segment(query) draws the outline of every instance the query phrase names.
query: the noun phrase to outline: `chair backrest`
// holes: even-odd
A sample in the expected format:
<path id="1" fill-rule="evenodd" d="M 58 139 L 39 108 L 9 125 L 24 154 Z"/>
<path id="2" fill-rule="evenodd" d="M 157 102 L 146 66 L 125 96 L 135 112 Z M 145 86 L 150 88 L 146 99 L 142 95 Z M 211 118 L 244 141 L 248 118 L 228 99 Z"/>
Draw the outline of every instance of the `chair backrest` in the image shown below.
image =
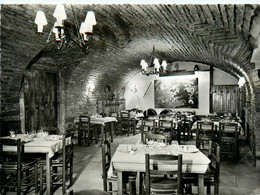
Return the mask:
<path id="1" fill-rule="evenodd" d="M 227 138 L 232 139 L 236 141 L 238 138 L 238 124 L 236 123 L 220 122 L 219 125 L 219 133 L 218 138 L 220 139 L 224 139 L 222 138 L 229 137 Z"/>
<path id="2" fill-rule="evenodd" d="M 143 143 L 145 144 L 148 142 L 146 141 L 152 140 L 160 142 L 164 142 L 167 146 L 167 135 L 154 133 L 150 132 L 148 133 L 146 133 L 144 137 Z"/>
<path id="3" fill-rule="evenodd" d="M 0 139 L 0 161 L 1 165 L 3 163 L 7 166 L 9 161 L 10 163 L 10 159 L 14 162 L 18 163 L 17 164 L 17 168 L 18 172 L 20 171 L 22 167 L 21 166 L 21 158 L 24 152 L 24 142 L 21 141 L 21 139 Z M 16 149 L 11 151 L 6 151 L 4 150 L 4 146 L 12 146 L 16 147 Z"/>
<path id="4" fill-rule="evenodd" d="M 85 129 L 90 127 L 90 117 L 88 116 L 79 116 L 79 126 L 77 127 L 84 129 Z"/>
<path id="5" fill-rule="evenodd" d="M 159 119 L 158 124 L 158 128 L 159 132 L 166 133 L 170 134 L 171 135 L 167 137 L 170 139 L 170 143 L 173 139 L 178 141 L 179 144 L 180 142 L 180 137 L 178 129 L 177 130 L 176 126 L 175 122 L 174 124 L 172 120 L 168 119 L 169 120 L 165 119 Z"/>
<path id="6" fill-rule="evenodd" d="M 117 112 L 110 112 L 109 115 L 111 117 L 116 117 L 114 118 L 119 119 L 119 113 Z"/>
<path id="7" fill-rule="evenodd" d="M 146 188 L 146 195 L 151 194 L 153 190 L 159 192 L 166 194 L 168 192 L 173 195 L 173 191 L 174 191 L 178 192 L 175 194 L 181 194 L 182 192 L 182 154 L 179 154 L 178 156 L 162 154 L 156 154 L 152 155 L 150 154 L 146 154 L 145 157 Z M 164 182 L 156 183 L 152 182 L 151 178 L 153 177 L 157 177 L 166 178 L 167 175 L 167 178 L 171 178 L 174 176 L 178 176 L 170 182 L 168 182 L 162 183 Z"/>
<path id="8" fill-rule="evenodd" d="M 214 180 L 215 182 L 219 182 L 220 172 L 220 157 L 221 153 L 219 144 L 216 142 L 210 141 L 209 144 L 209 152 L 208 157 L 211 161 L 209 165 L 210 169 L 214 171 Z"/>
<path id="9" fill-rule="evenodd" d="M 65 134 L 63 134 L 62 144 L 63 147 L 62 151 L 63 149 L 63 159 L 67 159 L 71 157 L 73 157 L 73 142 L 74 132 L 72 131 L 67 130 Z M 71 139 L 71 141 L 68 145 L 67 140 L 67 139 Z"/>
<path id="10" fill-rule="evenodd" d="M 197 121 L 196 139 L 196 147 L 201 149 L 200 144 L 206 144 L 208 145 L 210 140 L 212 141 L 213 138 L 214 124 L 212 121 Z"/>
<path id="11" fill-rule="evenodd" d="M 104 191 L 107 191 L 107 179 L 108 173 L 107 175 L 111 162 L 111 149 L 110 142 L 107 140 L 105 140 L 102 144 L 102 169 L 103 185 Z"/>
<path id="12" fill-rule="evenodd" d="M 175 122 L 174 124 L 172 120 L 163 119 L 159 119 L 158 124 L 159 131 L 160 130 L 168 129 L 172 132 L 170 133 L 173 133 L 173 129 L 175 128 Z"/>
<path id="13" fill-rule="evenodd" d="M 141 131 L 143 132 L 147 127 L 148 131 L 150 131 L 154 132 L 155 130 L 156 125 L 155 120 L 156 119 L 142 118 L 142 126 Z"/>
<path id="14" fill-rule="evenodd" d="M 130 117 L 130 113 L 127 111 L 124 111 L 120 112 L 120 120 L 121 124 L 123 124 L 127 126 L 129 125 Z"/>
<path id="15" fill-rule="evenodd" d="M 216 142 L 210 141 L 209 144 L 209 152 L 208 157 L 211 161 L 209 165 L 211 169 L 216 170 L 214 171 L 218 172 L 218 176 L 219 175 L 220 163 L 220 147 L 218 143 Z"/>
<path id="16" fill-rule="evenodd" d="M 19 120 L 15 120 L 13 121 L 0 121 L 1 128 L 2 130 L 0 132 L 0 136 L 5 136 L 9 135 L 9 131 L 11 131 L 15 132 L 15 134 L 21 133 L 21 121 Z"/>
<path id="17" fill-rule="evenodd" d="M 121 112 L 120 113 L 120 118 L 119 122 L 121 126 L 121 128 L 128 131 L 129 132 L 131 126 L 132 126 L 131 122 L 130 113 L 129 111 L 123 111 Z"/>

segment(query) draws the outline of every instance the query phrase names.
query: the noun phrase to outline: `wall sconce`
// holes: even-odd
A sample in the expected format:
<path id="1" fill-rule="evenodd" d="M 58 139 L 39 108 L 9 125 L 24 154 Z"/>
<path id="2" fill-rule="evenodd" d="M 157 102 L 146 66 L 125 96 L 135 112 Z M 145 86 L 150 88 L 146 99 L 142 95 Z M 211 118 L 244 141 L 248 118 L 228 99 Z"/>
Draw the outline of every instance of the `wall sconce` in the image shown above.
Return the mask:
<path id="1" fill-rule="evenodd" d="M 246 82 L 246 81 L 244 77 L 240 77 L 238 83 L 240 89 L 243 85 L 244 87 L 244 85 Z"/>
<path id="2" fill-rule="evenodd" d="M 86 89 L 86 94 L 89 95 L 94 93 L 95 87 L 94 83 L 91 81 L 87 84 Z"/>

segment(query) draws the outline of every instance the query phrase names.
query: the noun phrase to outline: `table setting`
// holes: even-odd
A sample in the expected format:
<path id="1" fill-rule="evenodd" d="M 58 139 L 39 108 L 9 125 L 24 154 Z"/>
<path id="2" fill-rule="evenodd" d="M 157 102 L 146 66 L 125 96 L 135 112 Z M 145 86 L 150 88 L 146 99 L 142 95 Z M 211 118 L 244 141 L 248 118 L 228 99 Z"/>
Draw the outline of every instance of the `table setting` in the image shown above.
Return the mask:
<path id="1" fill-rule="evenodd" d="M 63 136 L 61 135 L 48 135 L 50 134 L 46 131 L 43 131 L 41 130 L 36 133 L 35 131 L 28 133 L 28 132 L 25 134 L 16 134 L 12 131 L 8 132 L 11 134 L 8 136 L 1 137 L 1 139 L 21 139 L 22 142 L 27 142 L 36 141 L 54 141 L 61 140 Z"/>

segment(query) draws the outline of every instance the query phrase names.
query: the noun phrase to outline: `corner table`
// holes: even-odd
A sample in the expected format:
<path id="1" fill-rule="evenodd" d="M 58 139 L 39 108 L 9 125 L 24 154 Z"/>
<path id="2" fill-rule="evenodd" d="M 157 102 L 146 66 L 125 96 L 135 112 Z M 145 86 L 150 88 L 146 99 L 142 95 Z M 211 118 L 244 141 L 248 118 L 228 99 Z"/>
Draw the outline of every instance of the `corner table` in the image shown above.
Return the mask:
<path id="1" fill-rule="evenodd" d="M 27 153 L 43 153 L 45 154 L 46 162 L 46 193 L 47 195 L 51 195 L 52 194 L 51 189 L 51 159 L 54 155 L 57 152 L 62 149 L 63 146 L 62 139 L 54 140 L 45 140 L 37 138 L 33 138 L 32 141 L 29 142 L 24 144 L 24 152 Z M 11 146 L 7 146 L 3 148 L 3 150 L 8 151 L 12 151 L 16 149 L 15 147 Z M 26 134 L 17 134 L 16 137 L 16 139 L 20 138 L 22 139 L 25 135 Z M 70 137 L 66 139 L 66 145 L 72 144 L 71 143 L 71 139 Z"/>

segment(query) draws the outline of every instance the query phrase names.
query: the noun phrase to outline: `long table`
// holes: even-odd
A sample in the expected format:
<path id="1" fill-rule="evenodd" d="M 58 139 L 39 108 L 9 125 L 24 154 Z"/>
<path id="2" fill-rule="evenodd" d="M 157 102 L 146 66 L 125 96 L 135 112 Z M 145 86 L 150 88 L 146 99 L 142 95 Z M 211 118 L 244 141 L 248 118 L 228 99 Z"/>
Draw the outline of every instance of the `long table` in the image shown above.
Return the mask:
<path id="1" fill-rule="evenodd" d="M 91 115 L 90 119 L 90 123 L 96 125 L 100 125 L 101 127 L 101 144 L 103 143 L 104 139 L 104 127 L 108 124 L 110 123 L 111 127 L 110 125 L 111 141 L 112 143 L 113 141 L 114 124 L 114 122 L 118 122 L 116 118 L 114 117 L 92 117 Z M 78 117 L 74 119 L 74 123 L 78 123 L 79 121 L 79 117 Z M 87 120 L 87 118 L 82 118 L 83 123 L 84 122 L 89 122 L 84 120 Z"/>
<path id="2" fill-rule="evenodd" d="M 136 172 L 138 173 L 145 172 L 145 153 L 156 154 L 172 154 L 174 155 L 183 154 L 183 164 L 182 169 L 183 173 L 194 173 L 198 174 L 198 194 L 204 194 L 204 175 L 209 165 L 210 161 L 203 153 L 199 151 L 195 152 L 191 152 L 189 153 L 182 150 L 182 146 L 174 145 L 161 146 L 159 145 L 152 145 L 150 146 L 138 144 L 136 145 L 120 144 L 117 149 L 112 158 L 112 167 L 109 172 L 111 175 L 113 171 L 117 171 L 118 181 L 118 194 L 123 194 L 123 174 L 126 172 Z M 138 149 L 135 151 L 130 153 L 128 149 L 132 147 Z M 188 146 L 191 148 L 196 149 L 196 146 Z"/>
<path id="3" fill-rule="evenodd" d="M 181 120 L 176 120 L 173 118 L 169 118 L 167 119 L 161 119 L 163 120 L 167 120 L 172 121 L 175 126 L 176 124 L 176 129 L 179 124 L 180 124 Z M 151 121 L 147 121 L 146 119 L 142 119 L 145 121 L 146 125 L 146 127 L 153 127 L 153 122 Z M 136 128 L 138 128 L 142 127 L 142 120 L 139 120 L 136 126 Z M 158 127 L 158 124 L 159 118 L 154 118 L 156 127 Z M 168 124 L 169 125 L 168 128 L 172 127 Z M 166 125 L 167 127 L 167 124 Z"/>
<path id="4" fill-rule="evenodd" d="M 51 195 L 51 159 L 54 155 L 57 152 L 62 149 L 63 145 L 62 139 L 54 140 L 43 140 L 38 138 L 34 138 L 33 140 L 29 142 L 24 144 L 24 152 L 27 153 L 41 153 L 45 154 L 46 162 L 46 189 L 47 187 L 46 193 L 47 195 Z M 11 151 L 15 150 L 15 147 L 11 146 L 7 146 L 2 149 L 5 151 Z M 71 143 L 71 138 L 67 138 L 66 141 L 66 145 L 72 144 Z M 22 138 L 26 135 L 22 134 L 18 134 L 17 133 L 16 138 Z"/>
<path id="5" fill-rule="evenodd" d="M 238 125 L 238 132 L 240 135 L 244 135 L 244 131 L 240 123 L 241 122 L 232 122 Z M 215 128 L 218 132 L 219 128 L 219 123 L 221 122 L 217 121 L 213 121 L 214 125 L 214 130 Z M 197 127 L 197 121 L 195 121 L 192 126 L 191 129 L 191 130 L 196 131 Z"/>

